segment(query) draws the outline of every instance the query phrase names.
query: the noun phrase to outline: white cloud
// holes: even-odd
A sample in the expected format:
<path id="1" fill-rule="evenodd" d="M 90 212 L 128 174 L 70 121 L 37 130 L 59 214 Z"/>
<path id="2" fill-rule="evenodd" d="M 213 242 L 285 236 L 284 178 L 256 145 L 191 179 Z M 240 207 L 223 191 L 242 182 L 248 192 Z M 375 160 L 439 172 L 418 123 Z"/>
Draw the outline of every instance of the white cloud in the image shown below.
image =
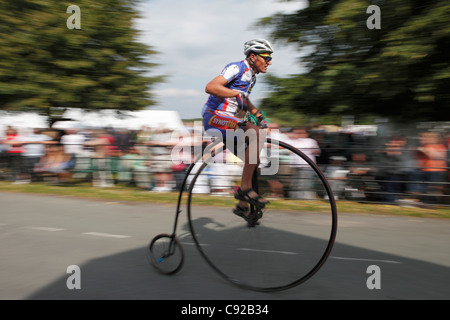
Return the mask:
<path id="1" fill-rule="evenodd" d="M 136 27 L 142 31 L 142 36 L 140 40 L 150 45 L 160 53 L 154 60 L 161 65 L 152 72 L 156 74 L 168 75 L 166 82 L 155 87 L 153 92 L 159 97 L 157 109 L 177 110 L 183 118 L 200 117 L 200 112 L 207 97 L 204 91 L 205 85 L 222 70 L 224 66 L 230 62 L 243 59 L 243 43 L 250 39 L 267 37 L 267 32 L 252 25 L 260 18 L 269 16 L 277 12 L 291 12 L 304 7 L 306 2 L 300 1 L 279 2 L 272 0 L 217 0 L 213 1 L 199 0 L 184 1 L 180 0 L 152 0 L 143 2 L 140 6 L 142 18 L 136 21 Z M 275 48 L 274 58 L 269 72 L 279 76 L 302 71 L 296 63 L 298 52 L 289 48 Z M 263 97 L 265 88 L 261 84 L 261 75 L 252 95 L 253 101 L 257 101 Z"/>

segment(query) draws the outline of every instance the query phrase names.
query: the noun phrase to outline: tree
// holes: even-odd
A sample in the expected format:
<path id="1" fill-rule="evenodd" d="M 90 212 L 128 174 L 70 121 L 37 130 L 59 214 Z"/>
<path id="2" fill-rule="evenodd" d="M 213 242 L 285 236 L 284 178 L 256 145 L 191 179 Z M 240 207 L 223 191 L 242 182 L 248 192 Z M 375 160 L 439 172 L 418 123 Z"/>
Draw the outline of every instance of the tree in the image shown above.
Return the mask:
<path id="1" fill-rule="evenodd" d="M 282 106 L 286 109 L 307 113 L 364 115 L 371 114 L 388 117 L 397 120 L 448 120 L 448 107 L 450 103 L 450 62 L 448 58 L 450 50 L 450 2 L 443 0 L 392 0 L 388 1 L 334 0 L 332 1 L 310 1 L 309 7 L 291 14 L 276 14 L 258 21 L 258 25 L 271 28 L 271 36 L 279 43 L 286 42 L 297 46 L 308 52 L 302 61 L 309 68 L 306 73 L 283 78 L 268 77 L 268 81 L 275 89 L 272 95 L 263 102 L 270 108 Z M 369 29 L 366 23 L 370 16 L 366 11 L 370 5 L 377 5 L 381 10 L 381 29 Z"/>
<path id="2" fill-rule="evenodd" d="M 56 0 L 2 0 L 0 4 L 0 88 L 0 109 L 11 110 L 36 110 L 48 114 L 52 108 L 68 108 L 134 110 L 142 109 L 154 103 L 149 90 L 153 84 L 162 81 L 162 77 L 146 75 L 154 65 L 150 60 L 156 52 L 149 47 L 137 41 L 138 32 L 134 29 L 132 24 L 137 15 L 135 8 L 137 0 L 106 0 L 96 1 L 80 0 L 75 3 L 81 10 L 81 29 L 69 29 L 66 23 L 71 14 L 65 11 L 72 3 Z"/>

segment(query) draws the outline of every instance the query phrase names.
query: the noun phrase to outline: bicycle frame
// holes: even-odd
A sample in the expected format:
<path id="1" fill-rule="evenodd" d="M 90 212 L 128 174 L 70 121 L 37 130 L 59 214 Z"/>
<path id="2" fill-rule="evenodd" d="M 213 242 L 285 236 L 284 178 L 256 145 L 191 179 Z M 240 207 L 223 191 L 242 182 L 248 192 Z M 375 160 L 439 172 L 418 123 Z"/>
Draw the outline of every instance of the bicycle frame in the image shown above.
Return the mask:
<path id="1" fill-rule="evenodd" d="M 286 143 L 269 138 L 265 138 L 267 143 L 277 148 L 282 147 L 288 150 L 308 163 L 320 179 L 329 197 L 331 216 L 331 226 L 330 233 L 325 250 L 313 267 L 303 275 L 294 281 L 282 285 L 266 287 L 247 284 L 233 277 L 229 276 L 219 268 L 208 256 L 199 242 L 192 223 L 191 207 L 193 190 L 197 179 L 208 164 L 217 160 L 215 156 L 224 151 L 225 145 L 221 139 L 217 139 L 211 143 L 197 156 L 187 169 L 179 192 L 172 234 L 160 234 L 154 237 L 149 246 L 152 265 L 159 271 L 164 274 L 174 274 L 180 270 L 184 261 L 184 253 L 181 244 L 176 236 L 176 232 L 179 219 L 179 215 L 182 211 L 181 206 L 184 190 L 188 189 L 189 195 L 187 199 L 187 215 L 190 232 L 194 241 L 198 249 L 209 265 L 223 277 L 240 287 L 252 290 L 264 292 L 280 291 L 294 287 L 306 281 L 314 275 L 321 267 L 325 262 L 331 251 L 335 240 L 337 228 L 337 212 L 333 194 L 331 189 L 325 177 L 318 167 L 305 154 Z M 252 181 L 252 188 L 259 194 L 258 176 L 269 174 L 262 171 L 262 167 L 258 166 L 255 170 Z M 250 214 L 256 214 L 255 224 L 262 216 L 263 211 L 250 203 Z M 173 259 L 172 256 L 176 258 L 167 264 L 163 261 L 167 259 Z M 154 254 L 159 251 L 158 255 Z M 179 254 L 175 253 L 179 250 Z M 188 179 L 193 176 L 191 180 Z"/>
<path id="2" fill-rule="evenodd" d="M 208 152 L 219 144 L 222 143 L 221 149 L 225 146 L 221 139 L 216 139 L 204 149 L 190 165 L 187 170 L 183 181 L 180 190 L 178 198 L 175 218 L 173 230 L 171 236 L 172 240 L 175 237 L 177 228 L 179 215 L 182 211 L 180 208 L 184 189 L 185 189 L 188 178 L 191 172 L 199 160 L 202 159 L 205 153 Z M 244 122 L 237 124 L 241 127 L 246 124 L 247 120 L 242 121 Z M 256 179 L 256 173 L 257 169 L 256 168 L 253 182 L 254 181 L 258 181 Z M 214 156 L 215 151 L 213 151 L 211 158 Z"/>
<path id="3" fill-rule="evenodd" d="M 183 192 L 186 186 L 188 178 L 191 172 L 197 163 L 200 159 L 203 159 L 204 153 L 208 152 L 219 144 L 224 142 L 222 142 L 219 138 L 207 146 L 197 157 L 189 166 L 186 172 L 183 182 L 182 182 L 178 198 L 175 218 L 173 230 L 173 231 L 171 235 L 172 240 L 175 236 L 178 223 L 179 215 L 182 211 L 180 208 L 182 200 Z M 211 158 L 215 155 L 213 154 Z M 220 148 L 223 148 L 223 144 L 222 147 Z M 212 152 L 215 153 L 215 151 Z"/>

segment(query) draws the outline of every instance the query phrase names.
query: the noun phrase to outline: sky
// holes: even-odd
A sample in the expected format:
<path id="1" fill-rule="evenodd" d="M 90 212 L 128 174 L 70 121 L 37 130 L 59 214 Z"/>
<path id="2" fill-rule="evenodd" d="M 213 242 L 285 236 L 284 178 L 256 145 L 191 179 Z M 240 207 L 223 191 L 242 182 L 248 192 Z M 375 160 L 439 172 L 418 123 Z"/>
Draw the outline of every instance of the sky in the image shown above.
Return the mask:
<path id="1" fill-rule="evenodd" d="M 149 45 L 160 53 L 152 57 L 152 61 L 160 65 L 152 70 L 150 75 L 167 75 L 164 83 L 156 85 L 151 89 L 158 104 L 151 108 L 155 110 L 176 110 L 182 119 L 201 118 L 200 114 L 207 97 L 204 89 L 207 83 L 219 74 L 228 63 L 244 59 L 243 46 L 246 41 L 257 38 L 268 38 L 269 30 L 253 25 L 261 18 L 273 15 L 278 12 L 289 13 L 303 8 L 307 5 L 305 0 L 282 2 L 274 0 L 216 0 L 212 1 L 200 0 L 144 0 L 138 8 L 142 17 L 136 21 L 136 28 L 141 31 L 140 41 Z M 302 72 L 302 66 L 298 62 L 299 52 L 292 47 L 274 43 L 273 60 L 268 72 L 279 77 Z M 263 74 L 257 76 L 257 82 L 250 99 L 257 105 L 268 94 L 268 88 L 263 83 Z"/>

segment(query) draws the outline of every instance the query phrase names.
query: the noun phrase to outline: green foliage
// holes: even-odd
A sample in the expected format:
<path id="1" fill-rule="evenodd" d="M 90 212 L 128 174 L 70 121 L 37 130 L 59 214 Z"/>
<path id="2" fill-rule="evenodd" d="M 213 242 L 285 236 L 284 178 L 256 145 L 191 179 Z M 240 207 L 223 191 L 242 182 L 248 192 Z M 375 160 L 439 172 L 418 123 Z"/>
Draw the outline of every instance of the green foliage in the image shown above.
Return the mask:
<path id="1" fill-rule="evenodd" d="M 132 27 L 132 21 L 138 16 L 134 7 L 137 1 L 133 0 L 106 0 L 96 1 L 80 0 L 73 2 L 54 0 L 1 0 L 0 5 L 0 80 L 0 109 L 13 110 L 36 110 L 46 113 L 52 108 L 67 108 L 137 110 L 153 104 L 149 90 L 153 84 L 162 81 L 162 77 L 151 77 L 146 75 L 154 65 L 149 60 L 156 52 L 149 47 L 137 41 L 138 32 Z M 81 29 L 67 29 L 66 22 L 72 13 L 65 13 L 69 5 L 78 5 L 81 10 Z"/>
<path id="2" fill-rule="evenodd" d="M 349 114 L 359 116 L 372 114 L 403 121 L 416 120 L 448 120 L 448 108 L 450 104 L 450 58 L 450 3 L 445 0 L 394 0 L 388 1 L 334 0 L 332 1 L 311 1 L 308 8 L 289 14 L 278 14 L 259 20 L 259 25 L 271 28 L 273 37 L 279 45 L 284 42 L 298 45 L 299 50 L 306 50 L 306 55 L 301 61 L 309 68 L 306 73 L 279 79 L 272 77 L 268 79 L 269 84 L 275 86 L 274 92 L 263 104 L 277 110 L 281 108 L 308 114 L 312 113 L 344 115 Z M 381 29 L 367 29 L 366 22 L 370 15 L 366 13 L 367 7 L 373 4 L 381 8 Z"/>

